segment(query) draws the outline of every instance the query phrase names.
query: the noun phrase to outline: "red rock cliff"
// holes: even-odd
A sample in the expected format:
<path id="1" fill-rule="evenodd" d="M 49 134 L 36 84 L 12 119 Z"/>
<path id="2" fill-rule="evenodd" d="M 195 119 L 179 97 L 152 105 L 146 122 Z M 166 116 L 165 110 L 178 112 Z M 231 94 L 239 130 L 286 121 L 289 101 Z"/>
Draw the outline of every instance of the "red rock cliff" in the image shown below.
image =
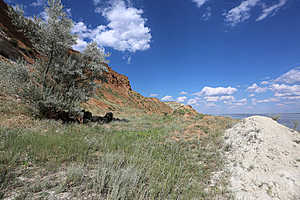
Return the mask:
<path id="1" fill-rule="evenodd" d="M 97 81 L 102 86 L 96 91 L 95 98 L 93 98 L 86 104 L 84 106 L 96 113 L 103 113 L 109 111 L 120 112 L 125 112 L 137 110 L 149 113 L 169 113 L 173 111 L 169 106 L 155 98 L 147 98 L 132 90 L 130 83 L 127 76 L 118 73 L 113 70 L 107 65 L 108 71 L 105 73 L 107 82 Z M 33 62 L 34 58 L 38 56 L 29 40 L 26 39 L 25 34 L 17 31 L 10 18 L 7 13 L 8 7 L 6 3 L 2 0 L 0 0 L 0 56 L 14 60 L 20 57 L 25 58 L 29 63 Z M 77 52 L 72 50 L 70 51 Z"/>

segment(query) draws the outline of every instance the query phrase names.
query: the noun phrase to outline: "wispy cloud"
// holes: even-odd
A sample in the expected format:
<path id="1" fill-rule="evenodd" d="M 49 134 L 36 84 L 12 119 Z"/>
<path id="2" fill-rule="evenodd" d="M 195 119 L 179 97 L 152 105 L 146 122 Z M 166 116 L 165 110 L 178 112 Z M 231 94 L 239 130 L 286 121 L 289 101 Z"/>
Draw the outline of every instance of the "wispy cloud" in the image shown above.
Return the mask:
<path id="1" fill-rule="evenodd" d="M 251 10 L 255 7 L 259 7 L 259 17 L 257 17 L 256 21 L 260 21 L 268 17 L 273 15 L 289 1 L 287 0 L 278 0 L 279 2 L 271 6 L 267 7 L 266 6 L 264 2 L 267 2 L 267 0 L 243 0 L 239 5 L 233 8 L 224 14 L 225 18 L 225 21 L 229 23 L 232 26 L 234 26 L 249 19 L 251 16 Z"/>
<path id="2" fill-rule="evenodd" d="M 176 100 L 177 102 L 182 103 L 186 101 L 187 99 L 187 97 L 185 96 L 181 96 L 183 97 L 178 97 Z"/>
<path id="3" fill-rule="evenodd" d="M 260 21 L 264 19 L 270 15 L 273 14 L 287 3 L 288 0 L 279 0 L 279 3 L 276 4 L 269 7 L 263 9 L 262 13 L 256 20 L 256 21 Z"/>
<path id="4" fill-rule="evenodd" d="M 189 94 L 187 92 L 183 91 L 180 92 L 181 95 L 184 95 Z"/>
<path id="5" fill-rule="evenodd" d="M 228 101 L 224 101 L 224 104 L 236 106 L 242 106 L 247 104 L 248 100 L 245 98 L 241 99 L 238 100 L 234 99 Z"/>
<path id="6" fill-rule="evenodd" d="M 261 0 L 245 0 L 238 6 L 233 8 L 226 13 L 225 14 L 225 21 L 229 23 L 230 25 L 234 26 L 239 23 L 244 21 L 250 18 L 250 10 L 257 5 L 260 1 Z"/>
<path id="7" fill-rule="evenodd" d="M 150 93 L 150 97 L 157 97 L 159 95 L 157 94 L 153 94 L 155 93 L 151 94 Z"/>
<path id="8" fill-rule="evenodd" d="M 46 0 L 37 0 L 33 2 L 29 5 L 31 6 L 36 7 L 44 6 L 46 2 Z"/>
<path id="9" fill-rule="evenodd" d="M 195 99 L 189 99 L 187 103 L 187 104 L 192 105 L 194 105 L 198 103 L 199 102 Z"/>
<path id="10" fill-rule="evenodd" d="M 261 84 L 264 85 L 268 85 L 269 83 L 269 81 L 262 81 Z"/>
<path id="11" fill-rule="evenodd" d="M 237 106 L 242 106 L 247 104 L 248 100 L 245 98 L 242 99 L 233 101 L 233 104 Z"/>
<path id="12" fill-rule="evenodd" d="M 288 84 L 300 83 L 300 67 L 297 67 L 293 69 L 284 74 L 276 79 L 275 78 L 275 82 L 287 83 Z"/>
<path id="13" fill-rule="evenodd" d="M 208 102 L 217 102 L 219 100 L 219 96 L 207 96 L 203 98 Z"/>
<path id="14" fill-rule="evenodd" d="M 235 99 L 235 97 L 231 96 L 221 96 L 220 98 L 221 102 L 223 100 L 230 100 L 234 101 Z"/>
<path id="15" fill-rule="evenodd" d="M 206 103 L 206 106 L 209 107 L 214 107 L 218 106 L 214 103 L 208 102 L 210 103 Z"/>
<path id="16" fill-rule="evenodd" d="M 210 1 L 208 0 L 191 0 L 198 5 L 196 6 L 199 7 L 199 8 L 203 6 L 207 1 Z"/>
<path id="17" fill-rule="evenodd" d="M 173 97 L 171 96 L 166 96 L 160 99 L 163 101 L 174 101 Z"/>
<path id="18" fill-rule="evenodd" d="M 93 0 L 93 2 L 95 6 L 99 4 L 101 1 L 102 0 Z"/>
<path id="19" fill-rule="evenodd" d="M 267 98 L 269 99 L 256 100 L 256 103 L 267 103 L 273 102 L 277 102 L 281 101 L 277 98 Z"/>
<path id="20" fill-rule="evenodd" d="M 205 12 L 203 13 L 202 18 L 204 21 L 210 20 L 208 19 L 212 16 L 212 12 L 211 7 L 207 7 Z"/>

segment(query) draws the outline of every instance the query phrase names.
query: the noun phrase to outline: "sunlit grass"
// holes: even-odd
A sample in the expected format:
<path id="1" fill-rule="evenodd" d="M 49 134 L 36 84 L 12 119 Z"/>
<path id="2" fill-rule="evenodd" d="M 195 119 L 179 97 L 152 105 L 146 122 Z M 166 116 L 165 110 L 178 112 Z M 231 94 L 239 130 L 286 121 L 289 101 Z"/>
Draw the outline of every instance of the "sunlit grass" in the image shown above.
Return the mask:
<path id="1" fill-rule="evenodd" d="M 12 126 L 1 126 L 0 131 L 0 198 L 12 197 L 22 199 L 47 198 L 52 194 L 57 198 L 62 197 L 76 199 L 214 199 L 220 196 L 226 196 L 226 180 L 220 180 L 215 186 L 211 186 L 210 181 L 213 173 L 222 169 L 224 164 L 220 152 L 223 144 L 222 139 L 223 130 L 231 125 L 232 121 L 226 118 L 214 118 L 201 115 L 185 120 L 179 116 L 171 115 L 151 115 L 138 113 L 122 114 L 118 117 L 129 119 L 130 123 L 116 122 L 105 125 L 98 125 L 94 123 L 85 125 L 75 124 L 64 124 L 55 121 L 34 119 L 28 114 L 30 125 L 17 127 L 21 123 L 16 123 Z M 10 106 L 2 106 L 1 112 L 2 116 L 6 113 L 8 117 L 13 119 L 19 113 L 26 115 L 26 109 L 20 108 L 18 112 L 11 114 Z M 204 134 L 196 137 L 195 133 L 200 129 Z M 189 125 L 193 125 L 193 129 L 188 129 Z M 174 135 L 179 140 L 173 140 Z"/>

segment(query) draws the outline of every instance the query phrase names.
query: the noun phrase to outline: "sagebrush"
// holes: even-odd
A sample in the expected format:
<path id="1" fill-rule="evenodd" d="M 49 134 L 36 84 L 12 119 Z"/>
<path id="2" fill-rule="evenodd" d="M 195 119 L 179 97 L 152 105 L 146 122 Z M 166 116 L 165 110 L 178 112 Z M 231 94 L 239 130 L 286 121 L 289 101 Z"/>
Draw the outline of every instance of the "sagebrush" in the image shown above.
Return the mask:
<path id="1" fill-rule="evenodd" d="M 49 118 L 59 118 L 62 113 L 73 116 L 80 116 L 81 112 L 80 104 L 87 101 L 94 93 L 96 86 L 94 82 L 96 79 L 104 80 L 103 71 L 107 70 L 105 64 L 107 55 L 103 49 L 99 49 L 95 42 L 90 42 L 82 53 L 75 52 L 71 50 L 72 46 L 76 44 L 77 35 L 72 34 L 73 23 L 64 10 L 60 0 L 48 0 L 48 5 L 45 9 L 46 17 L 44 19 L 37 17 L 31 19 L 24 17 L 22 10 L 17 7 L 15 10 L 11 8 L 10 13 L 14 23 L 19 31 L 23 32 L 30 41 L 34 49 L 38 55 L 33 64 L 28 64 L 27 62 L 20 60 L 13 64 L 6 73 L 13 85 L 16 93 L 25 101 L 31 104 L 35 109 L 37 114 Z"/>

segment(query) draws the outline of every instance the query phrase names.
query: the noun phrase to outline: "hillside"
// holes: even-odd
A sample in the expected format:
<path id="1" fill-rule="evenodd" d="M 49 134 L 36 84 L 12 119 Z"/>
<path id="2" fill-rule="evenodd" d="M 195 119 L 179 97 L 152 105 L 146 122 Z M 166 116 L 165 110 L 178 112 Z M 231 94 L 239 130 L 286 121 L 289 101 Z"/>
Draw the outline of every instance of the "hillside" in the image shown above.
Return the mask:
<path id="1" fill-rule="evenodd" d="M 1 72 L 0 87 L 0 199 L 76 199 L 97 199 L 102 200 L 137 199 L 217 199 L 231 195 L 225 186 L 227 182 L 225 177 L 211 183 L 211 178 L 216 171 L 220 171 L 225 165 L 221 155 L 223 143 L 222 137 L 224 130 L 232 126 L 236 121 L 230 118 L 210 116 L 198 113 L 190 106 L 174 102 L 168 102 L 164 103 L 155 98 L 146 98 L 132 89 L 128 77 L 115 72 L 111 67 L 107 65 L 108 72 L 105 71 L 106 81 L 96 81 L 101 87 L 96 91 L 95 97 L 80 106 L 97 115 L 102 115 L 110 110 L 116 117 L 127 120 L 115 120 L 106 124 L 93 121 L 86 123 L 64 123 L 60 120 L 53 120 L 34 116 L 30 106 L 13 90 L 10 94 L 10 89 L 14 87 L 14 83 L 6 79 L 7 74 L 18 58 L 23 58 L 27 61 L 26 68 L 40 55 L 34 49 L 23 33 L 17 32 L 6 13 L 8 8 L 4 1 L 0 0 L 0 68 Z M 70 54 L 80 53 L 69 49 Z"/>
<path id="2" fill-rule="evenodd" d="M 95 114 L 103 114 L 109 111 L 116 113 L 132 112 L 137 110 L 146 113 L 155 113 L 160 114 L 167 113 L 171 113 L 172 109 L 167 105 L 156 98 L 147 98 L 132 90 L 130 83 L 127 76 L 118 73 L 109 66 L 107 64 L 108 72 L 106 74 L 107 82 L 97 81 L 102 86 L 96 91 L 95 98 L 91 98 L 89 102 L 83 106 Z M 0 0 L 0 57 L 12 60 L 16 60 L 19 58 L 24 58 L 27 62 L 32 63 L 34 59 L 40 55 L 32 48 L 31 42 L 26 38 L 22 32 L 18 32 L 12 23 L 10 18 L 7 13 L 8 9 L 8 5 L 2 0 Z M 72 53 L 80 53 L 76 51 L 71 50 Z"/>

